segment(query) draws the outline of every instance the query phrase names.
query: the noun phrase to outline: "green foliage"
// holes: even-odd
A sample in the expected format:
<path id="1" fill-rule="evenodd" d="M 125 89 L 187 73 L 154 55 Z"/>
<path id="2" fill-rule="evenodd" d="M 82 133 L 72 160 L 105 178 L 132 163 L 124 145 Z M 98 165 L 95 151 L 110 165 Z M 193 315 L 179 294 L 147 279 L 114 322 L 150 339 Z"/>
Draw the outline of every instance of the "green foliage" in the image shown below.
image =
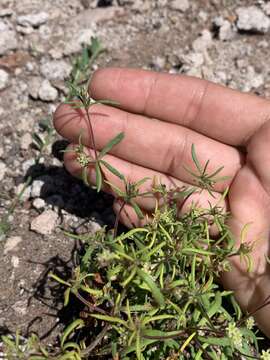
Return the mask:
<path id="1" fill-rule="evenodd" d="M 83 245 L 83 250 L 80 254 L 80 264 L 74 270 L 71 279 L 65 280 L 55 274 L 50 274 L 51 278 L 65 288 L 64 306 L 68 306 L 74 297 L 85 306 L 79 317 L 72 319 L 59 338 L 59 346 L 44 348 L 35 334 L 23 341 L 17 332 L 15 338 L 3 336 L 4 349 L 7 359 L 38 360 L 76 360 L 96 358 L 119 360 L 137 359 L 142 360 L 212 359 L 219 360 L 251 358 L 265 360 L 270 359 L 269 351 L 259 353 L 257 332 L 251 314 L 243 314 L 231 291 L 224 291 L 217 282 L 221 272 L 230 271 L 229 257 L 238 256 L 246 261 L 247 271 L 251 269 L 250 247 L 244 241 L 248 226 L 243 228 L 240 247 L 235 250 L 235 241 L 226 225 L 229 215 L 218 205 L 204 210 L 193 205 L 188 212 L 179 217 L 178 200 L 184 201 L 197 190 L 193 187 L 169 189 L 154 179 L 151 191 L 143 192 L 140 188 L 149 179 L 145 178 L 135 183 L 129 183 L 122 174 L 103 158 L 124 139 L 124 133 L 119 133 L 99 151 L 96 146 L 89 108 L 96 104 L 117 105 L 114 101 L 92 99 L 86 88 L 79 85 L 86 80 L 89 63 L 103 51 L 97 39 L 92 39 L 91 45 L 85 48 L 81 56 L 74 63 L 67 102 L 74 108 L 82 108 L 92 150 L 91 155 L 84 147 L 83 131 L 78 138 L 78 144 L 73 151 L 82 170 L 82 178 L 88 186 L 88 172 L 93 168 L 96 175 L 96 191 L 100 191 L 104 185 L 109 186 L 121 203 L 112 233 L 104 227 L 94 234 L 80 235 L 65 233 L 72 238 L 79 239 Z M 135 228 L 121 234 L 117 231 L 121 213 L 127 203 L 131 205 L 140 219 L 145 216 L 137 203 L 138 197 L 155 196 L 162 206 L 156 206 L 152 221 L 143 227 Z M 202 166 L 198 160 L 193 144 L 191 151 L 195 171 L 187 169 L 194 177 L 195 184 L 212 194 L 216 181 L 224 181 L 228 177 L 218 177 L 222 167 L 210 174 L 206 173 L 209 162 Z M 118 187 L 106 179 L 105 169 L 120 180 L 122 186 Z M 219 234 L 212 237 L 210 229 L 213 224 L 218 228 Z M 223 193 L 223 198 L 227 196 L 228 189 Z"/>

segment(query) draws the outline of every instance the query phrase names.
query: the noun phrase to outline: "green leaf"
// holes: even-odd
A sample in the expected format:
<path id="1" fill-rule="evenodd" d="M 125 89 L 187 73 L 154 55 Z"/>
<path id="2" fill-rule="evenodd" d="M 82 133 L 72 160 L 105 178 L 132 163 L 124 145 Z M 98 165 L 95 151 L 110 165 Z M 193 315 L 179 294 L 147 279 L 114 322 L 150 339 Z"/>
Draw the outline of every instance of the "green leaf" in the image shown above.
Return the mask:
<path id="1" fill-rule="evenodd" d="M 142 211 L 135 201 L 131 200 L 130 199 L 130 204 L 131 204 L 136 214 L 140 220 L 144 219 L 144 215 Z"/>
<path id="2" fill-rule="evenodd" d="M 225 337 L 224 338 L 212 337 L 207 336 L 206 338 L 202 337 L 203 336 L 198 336 L 198 340 L 203 343 L 206 343 L 210 345 L 214 345 L 223 347 L 230 346 L 231 346 L 231 342 L 229 338 Z"/>
<path id="3" fill-rule="evenodd" d="M 49 273 L 49 277 L 53 278 L 55 280 L 60 283 L 69 287 L 71 287 L 71 284 L 62 279 L 56 275 L 52 273 Z"/>
<path id="4" fill-rule="evenodd" d="M 122 141 L 124 137 L 124 134 L 125 133 L 121 132 L 106 144 L 104 148 L 101 150 L 99 154 L 99 158 L 101 158 L 108 153 L 111 149 Z"/>
<path id="5" fill-rule="evenodd" d="M 159 305 L 160 307 L 164 307 L 165 303 L 165 301 L 164 297 L 162 293 L 156 284 L 151 277 L 147 273 L 140 269 L 137 269 L 137 272 L 141 279 L 146 283 L 150 290 L 155 300 Z"/>
<path id="6" fill-rule="evenodd" d="M 198 160 L 195 150 L 195 146 L 196 145 L 192 144 L 191 151 L 192 159 L 196 166 L 196 167 L 201 174 L 203 173 L 203 170 Z"/>
<path id="7" fill-rule="evenodd" d="M 79 354 L 81 350 L 81 349 L 79 345 L 77 343 L 73 342 L 68 342 L 66 343 L 65 343 L 63 347 L 63 351 L 65 351 L 70 348 L 76 350 Z"/>
<path id="8" fill-rule="evenodd" d="M 83 327 L 84 327 L 84 321 L 82 319 L 78 319 L 74 321 L 69 325 L 68 325 L 64 331 L 62 336 L 61 339 L 61 347 L 63 350 L 63 347 L 67 338 L 68 338 L 75 329 L 79 329 Z"/>
<path id="9" fill-rule="evenodd" d="M 98 160 L 95 164 L 96 176 L 96 182 L 97 192 L 101 192 L 100 191 L 102 187 L 102 175 L 100 167 Z"/>
<path id="10" fill-rule="evenodd" d="M 89 186 L 88 177 L 88 168 L 86 167 L 85 166 L 82 170 L 82 179 L 85 185 L 88 186 Z"/>
<path id="11" fill-rule="evenodd" d="M 112 323 L 117 323 L 122 325 L 128 328 L 128 326 L 127 322 L 119 318 L 107 315 L 97 314 L 90 314 L 90 316 L 95 318 L 101 320 Z"/>
<path id="12" fill-rule="evenodd" d="M 112 166 L 107 162 L 103 160 L 98 161 L 105 166 L 110 172 L 119 178 L 124 181 L 125 179 L 124 175 L 120 173 L 117 169 Z"/>
<path id="13" fill-rule="evenodd" d="M 64 307 L 68 305 L 69 301 L 71 288 L 69 287 L 65 290 L 64 295 Z"/>

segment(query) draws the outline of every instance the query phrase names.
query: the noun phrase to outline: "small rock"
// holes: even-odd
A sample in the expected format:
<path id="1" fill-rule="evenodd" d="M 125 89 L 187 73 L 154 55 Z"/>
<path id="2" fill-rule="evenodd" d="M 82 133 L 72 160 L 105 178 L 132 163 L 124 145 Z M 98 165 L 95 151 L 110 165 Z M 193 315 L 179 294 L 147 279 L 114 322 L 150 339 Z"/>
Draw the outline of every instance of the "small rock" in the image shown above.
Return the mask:
<path id="1" fill-rule="evenodd" d="M 193 41 L 192 45 L 193 49 L 197 52 L 204 52 L 209 48 L 212 46 L 213 42 L 211 32 L 205 29 L 206 30 L 203 30 L 201 34 L 197 39 Z"/>
<path id="2" fill-rule="evenodd" d="M 171 2 L 170 0 L 169 6 L 171 9 L 176 10 L 183 12 L 187 11 L 189 9 L 190 5 L 190 4 L 188 0 L 172 0 Z"/>
<path id="3" fill-rule="evenodd" d="M 52 178 L 48 175 L 44 175 L 39 177 L 32 182 L 31 189 L 31 197 L 34 198 L 38 198 L 46 196 L 50 194 L 52 189 L 52 182 L 53 184 Z"/>
<path id="4" fill-rule="evenodd" d="M 238 19 L 236 24 L 239 30 L 246 31 L 255 32 L 264 34 L 265 33 L 269 30 L 270 26 L 270 19 L 264 14 L 262 10 L 261 10 L 255 6 L 250 6 L 248 7 L 241 7 L 236 10 L 236 13 L 238 17 Z"/>
<path id="5" fill-rule="evenodd" d="M 22 150 L 27 150 L 29 148 L 33 141 L 31 134 L 27 132 L 28 133 L 26 133 L 21 137 L 20 142 L 20 146 Z"/>
<path id="6" fill-rule="evenodd" d="M 12 308 L 15 312 L 16 313 L 21 316 L 23 316 L 27 314 L 28 308 L 28 301 L 26 298 L 25 300 L 21 300 L 17 301 L 14 305 L 11 306 Z"/>
<path id="7" fill-rule="evenodd" d="M 43 24 L 46 23 L 49 17 L 48 13 L 44 12 L 40 12 L 40 13 L 24 15 L 20 16 L 17 17 L 17 22 L 19 25 L 26 26 L 38 27 Z"/>
<path id="8" fill-rule="evenodd" d="M 33 99 L 38 99 L 39 95 L 39 90 L 41 86 L 42 81 L 41 78 L 37 77 L 32 77 L 28 82 L 28 91 L 30 95 Z"/>
<path id="9" fill-rule="evenodd" d="M 44 208 L 46 204 L 44 200 L 40 198 L 35 198 L 32 203 L 33 207 L 36 209 L 41 210 L 39 209 L 44 209 Z"/>
<path id="10" fill-rule="evenodd" d="M 23 26 L 17 25 L 19 26 L 16 26 L 17 33 L 18 31 L 19 33 L 24 35 L 28 35 L 34 32 L 34 29 L 30 26 Z"/>
<path id="11" fill-rule="evenodd" d="M 4 8 L 0 10 L 0 17 L 4 17 L 11 16 L 13 14 L 13 10 L 10 8 Z"/>
<path id="12" fill-rule="evenodd" d="M 12 236 L 7 239 L 4 248 L 4 255 L 5 255 L 9 252 L 11 252 L 18 249 L 16 249 L 16 248 L 19 243 L 22 242 L 22 238 L 19 236 Z"/>
<path id="13" fill-rule="evenodd" d="M 5 163 L 4 162 L 0 160 L 0 181 L 2 181 L 4 179 L 6 171 L 7 171 L 7 167 Z"/>
<path id="14" fill-rule="evenodd" d="M 15 50 L 17 47 L 17 41 L 16 32 L 10 28 L 10 26 L 6 23 L 4 21 L 0 20 L 0 55 L 4 55 L 6 53 L 11 50 Z"/>
<path id="15" fill-rule="evenodd" d="M 72 66 L 68 63 L 66 61 L 62 60 L 56 61 L 58 60 L 52 60 L 54 61 L 49 61 L 42 64 L 40 68 L 41 74 L 46 78 L 49 80 L 63 80 L 69 76 L 72 69 Z"/>
<path id="16" fill-rule="evenodd" d="M 53 87 L 49 81 L 50 80 L 45 79 L 41 84 L 40 89 L 39 87 L 38 95 L 40 99 L 47 102 L 56 100 L 58 96 L 58 91 Z"/>
<path id="17" fill-rule="evenodd" d="M 20 261 L 18 256 L 13 255 L 11 258 L 11 263 L 14 268 L 18 268 L 19 267 L 19 263 Z"/>
<path id="18" fill-rule="evenodd" d="M 153 63 L 154 67 L 159 70 L 165 69 L 164 68 L 166 64 L 166 59 L 164 57 L 156 56 L 158 57 L 154 58 Z"/>
<path id="19" fill-rule="evenodd" d="M 230 40 L 234 37 L 235 33 L 233 30 L 231 23 L 227 20 L 226 20 L 221 17 L 216 17 L 213 22 L 214 27 L 218 30 L 218 38 L 223 41 L 226 41 Z"/>
<path id="20" fill-rule="evenodd" d="M 269 2 L 264 4 L 263 4 L 262 8 L 266 15 L 270 16 L 270 3 Z"/>
<path id="21" fill-rule="evenodd" d="M 58 214 L 51 210 L 45 210 L 45 211 L 34 219 L 32 221 L 30 227 L 31 230 L 43 235 L 47 235 L 51 234 L 57 225 L 59 221 L 59 219 Z"/>
<path id="22" fill-rule="evenodd" d="M 5 71 L 1 69 L 0 70 L 0 90 L 1 90 L 5 89 L 8 85 L 9 79 L 9 74 Z"/>
<path id="23" fill-rule="evenodd" d="M 93 30 L 94 29 L 88 28 L 81 30 L 77 33 L 68 41 L 66 43 L 64 47 L 63 53 L 66 55 L 70 55 L 77 52 L 80 52 L 83 45 L 88 44 L 90 43 L 92 36 L 93 38 L 95 34 Z"/>
<path id="24" fill-rule="evenodd" d="M 33 166 L 35 165 L 35 159 L 33 158 L 31 159 L 29 159 L 23 162 L 22 165 L 22 170 L 24 174 Z"/>

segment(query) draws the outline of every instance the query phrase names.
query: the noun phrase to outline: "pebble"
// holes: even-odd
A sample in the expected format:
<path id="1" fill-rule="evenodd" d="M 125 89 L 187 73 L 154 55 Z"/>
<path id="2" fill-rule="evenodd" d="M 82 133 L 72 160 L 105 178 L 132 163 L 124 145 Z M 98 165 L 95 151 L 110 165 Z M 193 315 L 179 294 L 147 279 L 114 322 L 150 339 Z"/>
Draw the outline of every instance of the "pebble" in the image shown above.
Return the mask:
<path id="1" fill-rule="evenodd" d="M 49 17 L 48 13 L 44 12 L 39 12 L 39 13 L 23 15 L 17 17 L 17 22 L 19 25 L 26 26 L 38 27 L 43 24 L 46 23 Z"/>
<path id="2" fill-rule="evenodd" d="M 30 96 L 34 99 L 38 99 L 39 95 L 39 90 L 41 86 L 42 80 L 41 78 L 36 76 L 37 77 L 32 77 L 28 82 L 28 92 Z"/>
<path id="3" fill-rule="evenodd" d="M 51 177 L 48 175 L 43 175 L 34 180 L 31 185 L 31 197 L 34 198 L 38 198 L 46 196 L 51 193 L 53 181 Z"/>
<path id="4" fill-rule="evenodd" d="M 217 28 L 218 32 L 218 38 L 223 41 L 227 41 L 232 39 L 234 37 L 235 33 L 231 24 L 228 20 L 223 19 L 223 17 L 219 16 L 220 17 L 216 17 L 213 22 L 214 27 Z"/>
<path id="5" fill-rule="evenodd" d="M 35 198 L 32 203 L 33 207 L 38 210 L 43 209 L 44 209 L 46 204 L 44 200 L 40 198 Z"/>
<path id="6" fill-rule="evenodd" d="M 0 56 L 6 54 L 8 51 L 16 49 L 18 44 L 17 41 L 16 32 L 10 28 L 10 27 L 7 23 L 0 19 Z"/>
<path id="7" fill-rule="evenodd" d="M 42 81 L 42 82 L 38 92 L 38 95 L 40 99 L 47 102 L 54 101 L 56 100 L 58 96 L 58 92 L 57 89 L 54 88 L 49 81 L 49 80 L 46 79 Z"/>
<path id="8" fill-rule="evenodd" d="M 193 49 L 197 52 L 204 52 L 209 48 L 211 47 L 213 43 L 212 36 L 211 32 L 209 30 L 205 29 L 204 29 L 201 34 L 197 39 L 193 41 L 192 45 Z"/>
<path id="9" fill-rule="evenodd" d="M 26 173 L 31 167 L 35 165 L 35 160 L 36 159 L 33 158 L 29 159 L 23 162 L 22 165 L 22 170 L 25 175 Z"/>
<path id="10" fill-rule="evenodd" d="M 63 80 L 67 78 L 70 74 L 72 67 L 70 64 L 63 60 L 51 60 L 53 61 L 48 61 L 42 64 L 40 68 L 41 73 L 46 79 L 51 80 Z"/>
<path id="11" fill-rule="evenodd" d="M 91 38 L 95 36 L 95 31 L 91 28 L 87 28 L 81 30 L 77 33 L 73 35 L 73 36 L 70 40 L 65 43 L 64 49 L 63 51 L 64 55 L 70 55 L 81 51 L 83 45 L 91 43 L 90 42 Z"/>
<path id="12" fill-rule="evenodd" d="M 0 69 L 0 90 L 1 90 L 5 89 L 8 85 L 9 81 L 9 74 L 4 70 Z"/>
<path id="13" fill-rule="evenodd" d="M 237 23 L 236 24 L 238 29 L 243 31 L 247 31 L 260 33 L 264 34 L 265 33 L 269 30 L 270 26 L 270 20 L 264 13 L 264 12 L 255 6 L 251 6 L 247 7 L 241 7 L 235 10 L 238 17 Z"/>
<path id="14" fill-rule="evenodd" d="M 31 134 L 27 132 L 27 133 L 24 134 L 20 139 L 20 146 L 22 150 L 27 150 L 29 148 L 33 141 Z"/>
<path id="15" fill-rule="evenodd" d="M 22 238 L 19 236 L 12 236 L 7 239 L 4 248 L 4 255 L 5 255 L 9 252 L 11 252 L 18 249 L 16 249 L 19 243 L 22 242 Z"/>
<path id="16" fill-rule="evenodd" d="M 4 179 L 6 171 L 7 171 L 7 167 L 5 163 L 4 162 L 0 160 L 0 181 L 2 181 Z"/>
<path id="17" fill-rule="evenodd" d="M 49 209 L 50 210 L 46 210 L 41 214 L 32 220 L 30 227 L 31 230 L 43 235 L 47 235 L 51 234 L 56 227 L 59 221 L 59 218 L 57 213 Z"/>
<path id="18" fill-rule="evenodd" d="M 174 10 L 178 10 L 179 11 L 184 12 L 188 10 L 190 6 L 190 4 L 188 0 L 171 0 L 169 3 L 169 7 Z"/>

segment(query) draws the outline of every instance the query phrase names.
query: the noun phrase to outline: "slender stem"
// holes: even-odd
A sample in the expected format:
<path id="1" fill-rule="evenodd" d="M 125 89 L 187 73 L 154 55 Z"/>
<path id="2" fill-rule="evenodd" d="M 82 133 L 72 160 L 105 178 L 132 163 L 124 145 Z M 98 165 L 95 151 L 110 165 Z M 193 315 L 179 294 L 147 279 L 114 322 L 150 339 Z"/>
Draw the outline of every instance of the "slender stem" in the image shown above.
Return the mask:
<path id="1" fill-rule="evenodd" d="M 95 140 L 94 133 L 90 117 L 89 111 L 89 107 L 85 107 L 86 114 L 88 122 L 89 132 L 90 130 L 90 136 L 94 152 L 95 156 L 95 160 L 99 159 L 98 158 L 96 146 Z"/>
<path id="2" fill-rule="evenodd" d="M 125 202 L 123 201 L 119 210 L 117 214 L 116 215 L 115 223 L 114 226 L 113 239 L 115 239 L 117 235 L 118 227 L 119 226 L 120 216 L 125 204 Z"/>
<path id="3" fill-rule="evenodd" d="M 74 293 L 76 297 L 88 307 L 91 311 L 95 311 L 102 314 L 107 315 L 108 315 L 108 313 L 102 309 L 98 307 L 94 306 L 86 300 L 77 292 L 78 293 Z"/>
<path id="4" fill-rule="evenodd" d="M 99 344 L 106 334 L 110 327 L 110 324 L 106 324 L 103 329 L 97 336 L 93 342 L 83 350 L 82 349 L 81 355 L 85 356 L 90 354 L 98 344 Z"/>

